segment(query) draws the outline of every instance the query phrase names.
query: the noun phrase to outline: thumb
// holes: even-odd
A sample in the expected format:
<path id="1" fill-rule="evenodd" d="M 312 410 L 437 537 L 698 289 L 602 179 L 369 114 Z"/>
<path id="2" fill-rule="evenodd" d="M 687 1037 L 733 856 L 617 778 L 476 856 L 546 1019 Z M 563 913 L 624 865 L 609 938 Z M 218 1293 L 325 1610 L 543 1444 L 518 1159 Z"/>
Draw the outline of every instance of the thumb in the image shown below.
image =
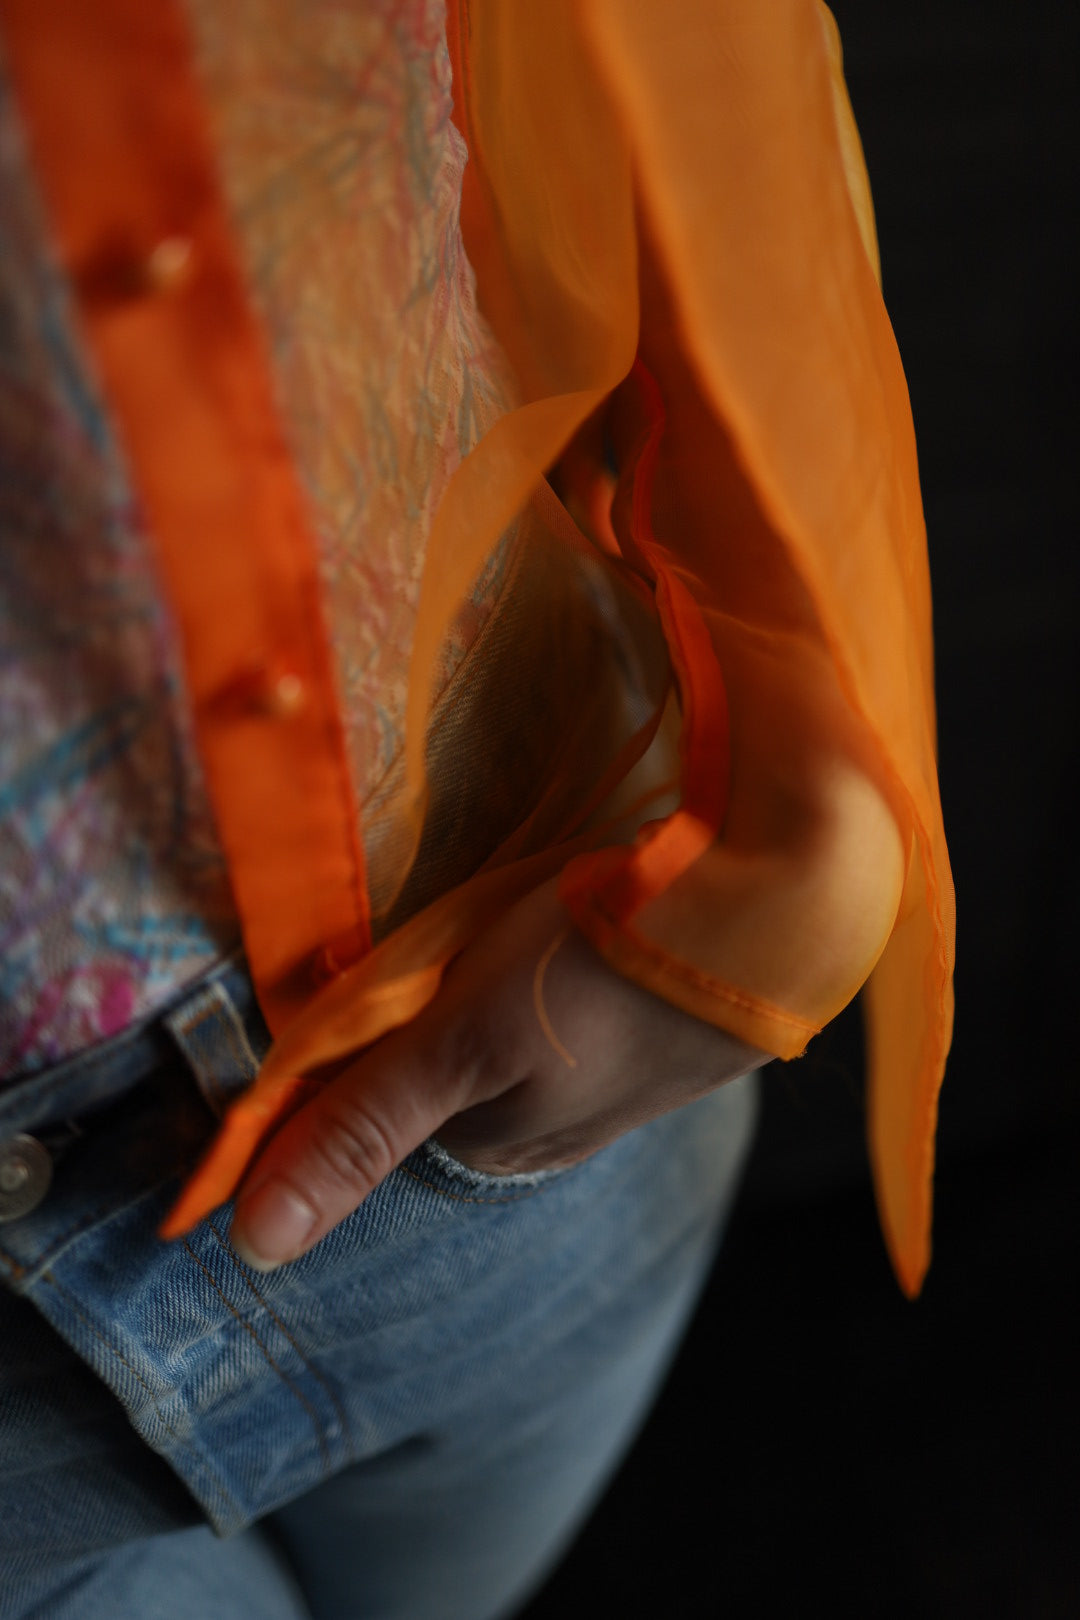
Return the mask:
<path id="1" fill-rule="evenodd" d="M 384 1037 L 291 1117 L 260 1154 L 240 1187 L 230 1237 L 233 1248 L 255 1270 L 266 1271 L 301 1256 L 357 1207 L 403 1159 L 463 1106 L 476 1078 L 476 1060 L 455 1061 L 454 1042 L 433 1038 L 429 1020 L 423 1013 L 418 1020 Z"/>

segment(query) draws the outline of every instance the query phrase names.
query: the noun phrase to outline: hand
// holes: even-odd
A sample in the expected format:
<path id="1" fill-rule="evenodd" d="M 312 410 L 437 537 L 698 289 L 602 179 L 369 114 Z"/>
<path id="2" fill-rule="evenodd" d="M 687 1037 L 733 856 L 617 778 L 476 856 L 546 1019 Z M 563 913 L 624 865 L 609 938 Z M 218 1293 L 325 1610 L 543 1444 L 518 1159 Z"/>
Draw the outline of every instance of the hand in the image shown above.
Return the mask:
<path id="1" fill-rule="evenodd" d="M 653 1117 L 680 1106 L 767 1061 L 768 1055 L 682 1012 L 614 972 L 569 923 L 552 881 L 533 892 L 454 960 L 437 995 L 418 1017 L 365 1050 L 283 1126 L 263 1149 L 240 1186 L 231 1237 L 241 1256 L 260 1271 L 299 1257 L 356 1208 L 411 1151 L 433 1134 L 461 1161 L 484 1172 L 511 1173 L 572 1164 Z M 545 1033 L 533 989 L 542 964 L 542 1006 L 552 1034 Z"/>

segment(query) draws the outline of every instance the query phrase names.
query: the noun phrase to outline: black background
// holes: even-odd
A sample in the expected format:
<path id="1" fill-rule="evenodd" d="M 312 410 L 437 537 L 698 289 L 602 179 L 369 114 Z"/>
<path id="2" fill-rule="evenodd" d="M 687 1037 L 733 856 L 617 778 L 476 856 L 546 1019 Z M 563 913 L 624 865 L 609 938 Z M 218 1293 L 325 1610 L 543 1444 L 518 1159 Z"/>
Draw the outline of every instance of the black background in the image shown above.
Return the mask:
<path id="1" fill-rule="evenodd" d="M 1068 1 L 846 0 L 834 6 L 844 39 L 847 76 L 874 187 L 887 301 L 907 371 L 918 438 L 934 580 L 942 792 L 958 895 L 957 1029 L 941 1106 L 934 1262 L 920 1301 L 907 1304 L 892 1279 L 878 1232 L 864 1150 L 858 1012 L 846 1014 L 800 1063 L 767 1071 L 765 1115 L 743 1196 L 686 1344 L 650 1421 L 575 1548 L 522 1620 L 571 1615 L 699 1616 L 1062 1617 L 1080 1615 L 1080 1440 L 1077 1337 L 1080 1139 L 1075 928 L 1080 906 L 1075 830 L 1078 773 L 1077 254 L 1080 7 Z"/>

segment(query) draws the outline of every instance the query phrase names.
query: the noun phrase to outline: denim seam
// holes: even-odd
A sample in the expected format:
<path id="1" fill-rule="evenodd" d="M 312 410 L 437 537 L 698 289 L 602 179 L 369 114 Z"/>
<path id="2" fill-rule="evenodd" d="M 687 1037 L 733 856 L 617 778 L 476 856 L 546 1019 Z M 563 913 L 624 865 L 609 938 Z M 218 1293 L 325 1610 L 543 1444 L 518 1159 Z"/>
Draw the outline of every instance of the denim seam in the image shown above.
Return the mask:
<path id="1" fill-rule="evenodd" d="M 333 1467 L 330 1449 L 316 1410 L 296 1385 L 280 1367 L 252 1324 L 246 1320 L 228 1298 L 204 1262 L 196 1255 L 189 1242 L 185 1238 L 184 1246 L 191 1258 L 203 1273 L 225 1307 L 239 1325 L 254 1341 L 262 1353 L 267 1363 L 282 1383 L 292 1394 L 311 1420 L 323 1462 L 324 1474 L 329 1477 Z"/>
<path id="2" fill-rule="evenodd" d="M 205 1469 L 205 1462 L 200 1452 L 174 1428 L 162 1412 L 156 1392 L 134 1365 L 107 1338 L 92 1320 L 80 1308 L 74 1296 L 50 1273 L 44 1273 L 42 1280 L 57 1291 L 64 1299 L 72 1312 L 94 1336 L 111 1356 L 130 1372 L 147 1394 L 156 1415 L 163 1427 L 173 1438 L 177 1446 L 203 1465 L 201 1472 L 206 1473 L 222 1501 L 235 1514 L 240 1511 L 239 1505 L 227 1491 L 213 1471 Z"/>
<path id="3" fill-rule="evenodd" d="M 13 1279 L 21 1280 L 53 1262 L 66 1245 L 98 1222 L 110 1218 L 144 1199 L 157 1193 L 162 1186 L 175 1179 L 186 1167 L 181 1159 L 171 1170 L 152 1185 L 141 1190 L 132 1201 L 131 1205 L 116 1205 L 113 1198 L 86 1213 L 72 1226 L 55 1236 L 45 1250 L 36 1257 L 32 1265 L 25 1266 L 0 1244 L 0 1259 L 11 1268 Z"/>
<path id="4" fill-rule="evenodd" d="M 458 1202 L 477 1205 L 506 1205 L 526 1201 L 545 1191 L 552 1186 L 560 1184 L 566 1179 L 564 1175 L 546 1180 L 515 1196 L 488 1198 L 470 1197 L 441 1188 L 402 1164 L 398 1168 L 406 1175 L 437 1195 Z M 567 1173 L 579 1166 L 566 1166 Z"/>
<path id="5" fill-rule="evenodd" d="M 76 1072 L 76 1065 L 70 1060 L 63 1066 L 68 1072 L 50 1075 L 50 1071 L 44 1071 L 34 1086 L 34 1101 L 42 1103 L 62 1093 Z M 0 1111 L 0 1127 L 7 1125 L 17 1100 L 15 1096 L 16 1086 L 20 1088 L 37 1077 L 27 1076 L 10 1086 Z M 132 1033 L 127 1045 L 132 1048 L 141 1039 L 146 1038 L 146 1030 L 141 1027 Z M 119 1048 L 115 1056 L 116 1065 L 125 1054 Z M 137 1079 L 129 1083 L 133 1086 L 138 1083 Z M 9 1088 L 9 1083 L 4 1081 L 5 1088 Z"/>
<path id="6" fill-rule="evenodd" d="M 11 1267 L 13 1278 L 21 1280 L 53 1262 L 68 1243 L 92 1226 L 109 1216 L 122 1212 L 123 1205 L 119 1210 L 111 1200 L 82 1216 L 75 1224 L 56 1236 L 44 1251 L 36 1257 L 32 1265 L 24 1265 L 0 1245 L 0 1258 Z M 156 1187 L 144 1190 L 140 1197 L 157 1190 Z"/>
<path id="7" fill-rule="evenodd" d="M 66 1245 L 82 1232 L 104 1218 L 117 1212 L 113 1204 L 109 1202 L 98 1206 L 62 1233 L 56 1236 L 45 1252 L 37 1257 L 33 1267 L 24 1266 L 0 1244 L 0 1257 L 10 1268 L 14 1279 L 21 1280 L 39 1267 L 48 1265 Z M 439 1187 L 403 1164 L 397 1167 L 406 1175 L 438 1196 L 460 1203 L 476 1205 L 507 1205 L 525 1201 L 565 1179 L 565 1175 L 541 1182 L 528 1190 L 513 1196 L 485 1198 L 468 1196 Z M 159 1186 L 175 1178 L 175 1171 L 153 1187 L 144 1190 L 143 1197 L 156 1191 Z M 579 1167 L 567 1166 L 566 1174 Z"/>
<path id="8" fill-rule="evenodd" d="M 332 1387 L 304 1353 L 297 1341 L 256 1286 L 234 1250 L 211 1220 L 207 1220 L 206 1224 L 232 1263 L 236 1271 L 259 1305 L 275 1324 L 313 1379 L 323 1390 L 339 1421 L 346 1443 L 348 1463 L 354 1461 L 355 1453 L 349 1420 L 345 1411 Z"/>

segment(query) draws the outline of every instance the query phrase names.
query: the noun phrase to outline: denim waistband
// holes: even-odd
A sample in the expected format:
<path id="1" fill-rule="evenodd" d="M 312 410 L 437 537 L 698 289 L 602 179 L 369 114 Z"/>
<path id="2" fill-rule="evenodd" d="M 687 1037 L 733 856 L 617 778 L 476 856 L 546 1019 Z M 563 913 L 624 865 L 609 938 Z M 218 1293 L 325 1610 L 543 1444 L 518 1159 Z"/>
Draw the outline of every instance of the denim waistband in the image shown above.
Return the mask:
<path id="1" fill-rule="evenodd" d="M 241 955 L 223 960 L 146 1020 L 57 1064 L 0 1089 L 0 1140 L 19 1132 L 45 1132 L 110 1106 L 164 1064 L 182 1055 L 213 1113 L 219 1117 L 230 1097 L 249 1085 L 271 1040 L 257 1004 L 251 978 Z M 213 1065 L 203 1033 L 211 1024 L 216 1030 Z M 220 1060 L 222 1027 L 227 1031 L 230 1060 L 224 1067 Z"/>

